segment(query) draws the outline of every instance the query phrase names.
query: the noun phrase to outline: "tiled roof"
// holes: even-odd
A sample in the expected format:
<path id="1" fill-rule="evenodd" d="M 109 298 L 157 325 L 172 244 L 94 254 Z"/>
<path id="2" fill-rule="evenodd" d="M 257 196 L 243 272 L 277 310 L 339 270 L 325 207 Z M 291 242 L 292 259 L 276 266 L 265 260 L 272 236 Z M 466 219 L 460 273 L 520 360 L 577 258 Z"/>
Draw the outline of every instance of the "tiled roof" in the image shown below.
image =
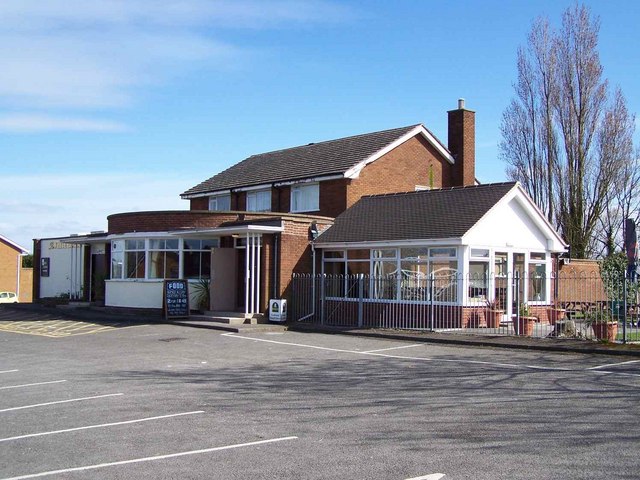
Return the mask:
<path id="1" fill-rule="evenodd" d="M 420 239 L 460 238 L 470 229 L 501 199 L 518 184 L 514 182 L 473 186 L 383 195 L 365 196 L 336 218 L 333 226 L 318 237 L 317 243 L 344 242 L 388 241 Z"/>
<path id="2" fill-rule="evenodd" d="M 387 146 L 421 124 L 359 135 L 265 153 L 253 155 L 184 192 L 184 196 L 263 184 L 304 179 L 343 173 Z"/>

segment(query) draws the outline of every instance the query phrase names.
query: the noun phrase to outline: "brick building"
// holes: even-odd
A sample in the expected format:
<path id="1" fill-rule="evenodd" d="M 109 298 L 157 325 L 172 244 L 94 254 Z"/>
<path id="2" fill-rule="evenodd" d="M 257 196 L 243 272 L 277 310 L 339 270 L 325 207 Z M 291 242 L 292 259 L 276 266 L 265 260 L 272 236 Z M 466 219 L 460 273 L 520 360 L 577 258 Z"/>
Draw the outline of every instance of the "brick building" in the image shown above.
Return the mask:
<path id="1" fill-rule="evenodd" d="M 264 312 L 269 298 L 288 296 L 292 273 L 311 273 L 320 263 L 312 251 L 311 240 L 332 225 L 334 218 L 355 204 L 366 195 L 475 185 L 475 112 L 466 109 L 461 99 L 457 109 L 448 112 L 448 143 L 447 147 L 421 124 L 320 142 L 251 156 L 182 193 L 181 197 L 189 202 L 189 211 L 119 213 L 108 217 L 108 233 L 70 238 L 63 242 L 80 247 L 72 263 L 83 266 L 83 290 L 75 293 L 86 298 L 96 280 L 86 271 L 97 268 L 90 251 L 105 252 L 101 261 L 108 278 L 104 283 L 104 300 L 107 305 L 127 307 L 161 308 L 162 302 L 161 282 L 168 278 L 186 278 L 194 282 L 201 278 L 211 278 L 211 308 L 218 310 L 236 310 L 251 314 Z"/>
<path id="2" fill-rule="evenodd" d="M 16 293 L 20 302 L 31 302 L 32 268 L 22 268 L 22 257 L 28 253 L 28 251 L 6 237 L 0 235 L 0 291 Z"/>

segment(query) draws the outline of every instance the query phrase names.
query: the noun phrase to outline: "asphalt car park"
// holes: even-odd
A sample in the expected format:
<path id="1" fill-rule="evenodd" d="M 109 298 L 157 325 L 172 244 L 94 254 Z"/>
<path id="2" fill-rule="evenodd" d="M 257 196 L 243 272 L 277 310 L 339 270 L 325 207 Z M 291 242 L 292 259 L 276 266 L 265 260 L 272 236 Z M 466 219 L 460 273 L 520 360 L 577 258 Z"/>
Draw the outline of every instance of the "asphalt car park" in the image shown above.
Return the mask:
<path id="1" fill-rule="evenodd" d="M 238 334 L 161 324 L 135 325 L 126 322 L 87 334 L 54 337 L 0 330 L 0 480 L 36 478 L 165 479 L 463 479 L 638 478 L 640 360 L 596 355 L 446 346 L 390 340 L 294 332 Z"/>

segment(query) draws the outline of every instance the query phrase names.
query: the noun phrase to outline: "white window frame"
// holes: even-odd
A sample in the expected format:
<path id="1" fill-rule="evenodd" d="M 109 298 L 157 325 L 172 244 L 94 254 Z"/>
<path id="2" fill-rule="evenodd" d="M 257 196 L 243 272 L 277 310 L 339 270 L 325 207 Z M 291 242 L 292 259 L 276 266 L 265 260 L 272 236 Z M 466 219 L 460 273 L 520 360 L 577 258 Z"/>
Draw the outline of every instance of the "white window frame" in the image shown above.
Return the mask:
<path id="1" fill-rule="evenodd" d="M 251 191 L 246 193 L 246 211 L 267 212 L 271 211 L 271 189 L 264 189 L 262 190 Z"/>
<path id="2" fill-rule="evenodd" d="M 311 212 L 320 210 L 319 201 L 319 183 L 316 182 L 312 183 L 308 183 L 293 185 L 291 187 L 290 211 L 293 213 Z"/>
<path id="3" fill-rule="evenodd" d="M 230 192 L 226 194 L 222 194 L 216 195 L 209 197 L 209 211 L 226 211 L 231 209 L 231 197 Z M 219 205 L 221 199 L 227 199 L 228 203 L 227 208 L 221 208 Z"/>

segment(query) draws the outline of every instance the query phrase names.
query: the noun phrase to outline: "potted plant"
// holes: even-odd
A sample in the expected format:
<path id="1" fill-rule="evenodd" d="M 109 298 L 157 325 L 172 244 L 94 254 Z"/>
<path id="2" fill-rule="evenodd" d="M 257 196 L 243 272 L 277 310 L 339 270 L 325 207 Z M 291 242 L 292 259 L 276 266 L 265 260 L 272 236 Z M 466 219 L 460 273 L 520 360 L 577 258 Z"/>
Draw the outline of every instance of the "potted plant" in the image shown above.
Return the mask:
<path id="1" fill-rule="evenodd" d="M 530 311 L 529 307 L 527 303 L 520 303 L 518 315 L 514 316 L 513 323 L 514 330 L 516 335 L 523 336 L 532 336 L 533 334 L 534 325 L 537 321 L 537 317 L 533 316 Z"/>
<path id="2" fill-rule="evenodd" d="M 612 318 L 610 311 L 605 308 L 603 309 L 598 309 L 588 312 L 585 316 L 585 324 L 592 327 L 596 339 L 608 342 L 615 342 L 618 330 L 618 322 Z"/>
<path id="3" fill-rule="evenodd" d="M 486 319 L 487 328 L 499 328 L 501 322 L 503 318 L 504 312 L 498 299 L 488 300 L 487 299 L 486 304 L 487 309 L 485 317 Z"/>
<path id="4" fill-rule="evenodd" d="M 195 297 L 194 300 L 196 301 L 199 311 L 202 312 L 209 310 L 210 306 L 211 299 L 210 294 L 210 279 L 206 278 L 200 278 L 198 282 L 193 285 L 193 289 L 195 293 Z"/>
<path id="5" fill-rule="evenodd" d="M 552 303 L 547 310 L 547 315 L 548 321 L 550 325 L 555 325 L 559 321 L 565 319 L 566 309 L 560 307 L 560 304 Z"/>

